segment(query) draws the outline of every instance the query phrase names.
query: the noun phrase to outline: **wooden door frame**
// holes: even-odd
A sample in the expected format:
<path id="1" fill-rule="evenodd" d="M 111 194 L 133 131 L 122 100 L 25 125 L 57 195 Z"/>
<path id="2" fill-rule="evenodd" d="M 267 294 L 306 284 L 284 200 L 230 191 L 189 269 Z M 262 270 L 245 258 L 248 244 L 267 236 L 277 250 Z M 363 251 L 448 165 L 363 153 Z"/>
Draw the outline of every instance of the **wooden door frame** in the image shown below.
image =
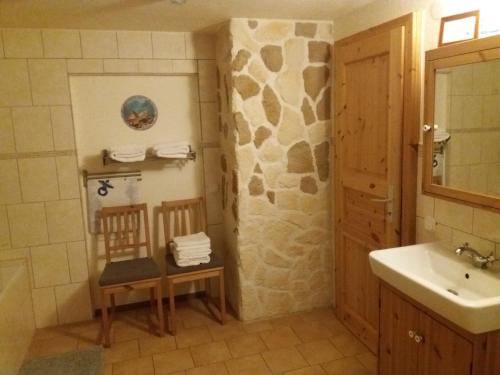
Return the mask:
<path id="1" fill-rule="evenodd" d="M 418 147 L 420 131 L 421 113 L 421 54 L 420 39 L 421 17 L 420 12 L 414 12 L 358 33 L 335 42 L 332 51 L 334 57 L 332 61 L 334 76 L 337 77 L 335 57 L 339 48 L 347 44 L 382 33 L 401 26 L 405 28 L 405 56 L 403 98 L 403 124 L 402 135 L 401 206 L 401 245 L 415 244 L 416 234 L 416 207 L 418 156 Z M 339 116 L 335 105 L 337 90 L 334 86 L 334 95 L 332 95 L 332 115 L 333 123 L 331 137 L 331 174 L 334 178 L 332 196 L 335 202 L 339 202 L 341 190 L 340 174 L 334 172 L 339 170 L 339 160 L 335 151 L 335 119 Z M 332 243 L 335 249 L 339 249 L 340 237 L 340 229 L 338 223 L 341 216 L 339 205 L 335 203 L 334 215 L 332 215 Z M 335 265 L 335 281 L 336 309 L 338 309 L 341 294 L 340 285 L 340 278 Z M 339 252 L 335 252 L 335 264 L 339 265 Z"/>

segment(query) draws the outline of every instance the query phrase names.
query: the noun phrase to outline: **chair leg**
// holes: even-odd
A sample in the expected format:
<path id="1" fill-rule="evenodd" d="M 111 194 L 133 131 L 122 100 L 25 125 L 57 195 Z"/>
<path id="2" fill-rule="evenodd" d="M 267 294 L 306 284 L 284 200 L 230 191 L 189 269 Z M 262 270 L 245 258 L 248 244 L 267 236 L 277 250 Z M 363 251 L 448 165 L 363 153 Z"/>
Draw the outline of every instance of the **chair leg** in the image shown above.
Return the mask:
<path id="1" fill-rule="evenodd" d="M 102 325 L 104 341 L 104 347 L 108 348 L 109 346 L 110 348 L 110 329 L 108 313 L 108 296 L 105 290 L 106 289 L 101 289 L 101 305 L 102 321 Z"/>
<path id="2" fill-rule="evenodd" d="M 163 337 L 165 333 L 164 322 L 162 294 L 162 281 L 160 280 L 159 279 L 156 290 L 157 294 L 157 310 L 158 314 L 159 330 L 159 337 Z"/>
<path id="3" fill-rule="evenodd" d="M 176 324 L 175 303 L 175 297 L 174 282 L 171 280 L 167 280 L 168 287 L 168 291 L 170 319 L 170 331 L 172 335 L 176 335 Z"/>
<path id="4" fill-rule="evenodd" d="M 151 313 L 154 313 L 155 309 L 155 288 L 149 288 L 150 294 L 150 305 Z"/>
<path id="5" fill-rule="evenodd" d="M 226 313 L 225 296 L 224 275 L 224 270 L 220 270 L 219 280 L 220 308 L 221 323 L 223 326 L 226 320 Z"/>

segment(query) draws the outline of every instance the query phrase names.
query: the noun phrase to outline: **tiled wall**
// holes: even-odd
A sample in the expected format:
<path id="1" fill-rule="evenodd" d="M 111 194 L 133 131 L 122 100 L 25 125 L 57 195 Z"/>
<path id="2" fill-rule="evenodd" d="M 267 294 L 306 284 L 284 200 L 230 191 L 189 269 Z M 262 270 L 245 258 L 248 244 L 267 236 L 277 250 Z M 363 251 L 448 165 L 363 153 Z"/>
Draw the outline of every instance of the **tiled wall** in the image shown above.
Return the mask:
<path id="1" fill-rule="evenodd" d="M 500 195 L 500 79 L 495 79 L 500 73 L 500 60 L 477 63 L 448 69 L 449 114 L 447 131 L 451 134 L 451 138 L 446 147 L 446 185 L 461 189 L 492 195 Z"/>
<path id="2" fill-rule="evenodd" d="M 81 203 L 68 78 L 69 74 L 135 74 L 198 73 L 205 167 L 205 184 L 207 195 L 211 235 L 215 238 L 216 246 L 221 246 L 220 194 L 217 161 L 219 157 L 216 106 L 214 44 L 211 36 L 186 33 L 15 29 L 3 29 L 0 41 L 0 259 L 25 257 L 29 259 L 36 324 L 41 327 L 81 320 L 90 318 L 92 307 L 89 290 L 87 262 L 83 229 Z"/>

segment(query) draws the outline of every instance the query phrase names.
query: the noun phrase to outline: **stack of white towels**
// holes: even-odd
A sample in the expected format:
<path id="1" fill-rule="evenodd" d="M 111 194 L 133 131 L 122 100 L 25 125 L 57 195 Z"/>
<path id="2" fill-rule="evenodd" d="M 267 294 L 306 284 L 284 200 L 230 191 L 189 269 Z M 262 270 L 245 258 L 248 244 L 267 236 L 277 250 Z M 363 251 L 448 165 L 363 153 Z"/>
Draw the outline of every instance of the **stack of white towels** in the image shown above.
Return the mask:
<path id="1" fill-rule="evenodd" d="M 181 267 L 192 266 L 209 263 L 211 251 L 210 238 L 203 232 L 199 232 L 191 235 L 174 237 L 170 245 L 171 251 L 174 257 L 177 266 Z"/>
<path id="2" fill-rule="evenodd" d="M 146 156 L 146 148 L 143 146 L 123 146 L 119 147 L 114 147 L 108 150 L 108 154 L 111 159 L 122 162 L 132 162 L 141 161 L 145 160 Z"/>
<path id="3" fill-rule="evenodd" d="M 156 157 L 165 158 L 188 158 L 189 154 L 191 150 L 189 143 L 185 142 L 172 142 L 168 143 L 164 143 L 153 145 L 153 153 Z"/>

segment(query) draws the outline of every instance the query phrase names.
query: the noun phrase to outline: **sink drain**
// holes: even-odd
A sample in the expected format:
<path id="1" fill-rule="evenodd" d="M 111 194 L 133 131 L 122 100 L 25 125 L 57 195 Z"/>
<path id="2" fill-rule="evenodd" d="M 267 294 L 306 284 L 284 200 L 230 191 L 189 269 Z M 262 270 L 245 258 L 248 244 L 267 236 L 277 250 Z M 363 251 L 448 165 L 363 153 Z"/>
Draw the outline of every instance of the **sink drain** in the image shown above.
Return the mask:
<path id="1" fill-rule="evenodd" d="M 459 294 L 456 290 L 449 288 L 447 290 L 448 292 L 457 296 L 459 295 Z"/>

